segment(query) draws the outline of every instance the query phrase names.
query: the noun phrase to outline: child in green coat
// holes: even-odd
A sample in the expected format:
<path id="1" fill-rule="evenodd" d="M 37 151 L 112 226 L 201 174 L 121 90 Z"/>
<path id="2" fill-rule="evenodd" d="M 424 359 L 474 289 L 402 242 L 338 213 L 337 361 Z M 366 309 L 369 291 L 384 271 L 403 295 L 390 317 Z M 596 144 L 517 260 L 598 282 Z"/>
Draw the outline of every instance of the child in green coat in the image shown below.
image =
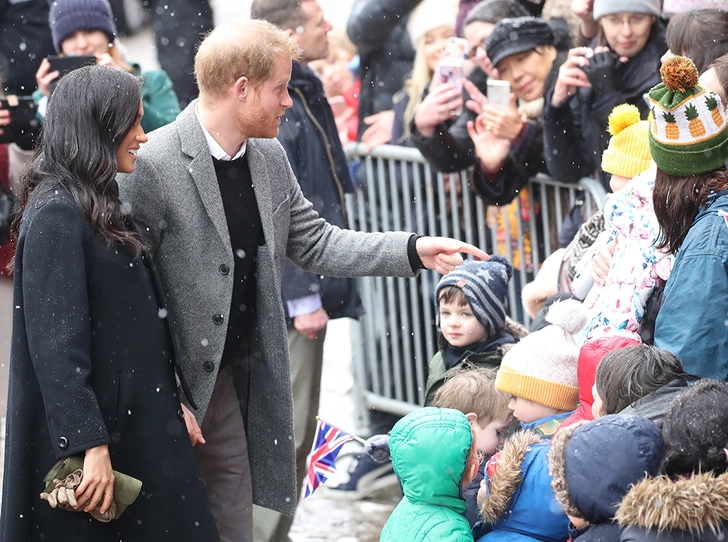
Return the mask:
<path id="1" fill-rule="evenodd" d="M 394 470 L 401 479 L 404 497 L 392 513 L 381 533 L 380 542 L 473 542 L 470 526 L 466 517 L 467 506 L 462 497 L 462 488 L 475 477 L 479 465 L 477 443 L 465 414 L 454 409 L 427 407 L 409 414 L 396 423 L 390 435 L 389 448 Z"/>

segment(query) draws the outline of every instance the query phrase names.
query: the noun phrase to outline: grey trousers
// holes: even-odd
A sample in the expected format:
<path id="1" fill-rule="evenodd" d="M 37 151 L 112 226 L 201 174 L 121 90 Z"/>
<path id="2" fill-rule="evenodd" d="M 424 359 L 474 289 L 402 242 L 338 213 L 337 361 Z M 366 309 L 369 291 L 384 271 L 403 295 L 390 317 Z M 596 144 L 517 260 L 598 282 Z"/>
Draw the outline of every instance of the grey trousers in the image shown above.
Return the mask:
<path id="1" fill-rule="evenodd" d="M 197 444 L 194 448 L 199 462 L 220 537 L 220 542 L 252 542 L 252 484 L 244 423 L 230 367 L 226 367 L 219 372 L 208 408 L 201 428 L 206 444 Z"/>
<path id="2" fill-rule="evenodd" d="M 323 348 L 326 332 L 324 327 L 312 341 L 294 329 L 289 329 L 288 337 L 291 365 L 291 375 L 293 396 L 294 436 L 296 448 L 296 467 L 298 495 L 300 498 L 302 486 L 307 472 L 307 457 L 311 450 L 315 436 L 316 424 L 315 416 L 318 414 L 323 360 Z M 253 506 L 254 542 L 287 542 L 293 519 L 265 507 Z"/>

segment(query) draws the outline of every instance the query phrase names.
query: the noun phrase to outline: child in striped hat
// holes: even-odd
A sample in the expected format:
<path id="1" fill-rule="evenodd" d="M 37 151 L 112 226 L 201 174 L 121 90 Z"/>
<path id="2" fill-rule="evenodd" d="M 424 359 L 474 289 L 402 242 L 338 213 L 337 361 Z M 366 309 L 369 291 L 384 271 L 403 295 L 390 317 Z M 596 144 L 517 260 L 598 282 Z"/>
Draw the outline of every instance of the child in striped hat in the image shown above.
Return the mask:
<path id="1" fill-rule="evenodd" d="M 429 374 L 426 390 L 426 405 L 431 405 L 435 394 L 449 375 L 467 362 L 482 367 L 494 369 L 499 368 L 506 346 L 514 343 L 528 332 L 519 325 L 507 320 L 508 304 L 508 284 L 512 274 L 512 267 L 506 259 L 493 254 L 489 261 L 468 261 L 440 279 L 435 292 L 436 321 L 440 330 L 438 337 L 438 351 L 430 363 Z"/>

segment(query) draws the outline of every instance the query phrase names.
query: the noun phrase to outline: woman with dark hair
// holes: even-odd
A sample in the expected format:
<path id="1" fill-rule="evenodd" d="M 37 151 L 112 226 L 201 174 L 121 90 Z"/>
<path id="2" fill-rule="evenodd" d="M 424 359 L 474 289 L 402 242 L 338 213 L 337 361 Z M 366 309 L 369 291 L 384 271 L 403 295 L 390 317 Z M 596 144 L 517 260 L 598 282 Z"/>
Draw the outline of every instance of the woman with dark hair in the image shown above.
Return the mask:
<path id="1" fill-rule="evenodd" d="M 728 11 L 715 8 L 708 8 L 684 12 L 673 17 L 667 26 L 666 35 L 668 50 L 662 58 L 663 62 L 676 55 L 683 56 L 690 58 L 696 66 L 698 72 L 702 74 L 714 60 L 728 53 Z"/>
<path id="2" fill-rule="evenodd" d="M 95 66 L 78 69 L 61 79 L 48 106 L 46 122 L 33 158 L 21 181 L 19 209 L 11 231 L 17 243 L 14 283 L 14 315 L 0 539 L 21 541 L 218 540 L 216 529 L 186 426 L 176 384 L 173 345 L 141 241 L 131 227 L 118 196 L 116 172 L 132 173 L 138 148 L 147 140 L 140 123 L 143 114 L 139 79 L 122 70 Z M 53 509 L 39 498 L 44 476 L 58 459 L 81 455 L 84 471 L 75 492 L 76 508 L 77 513 Z M 112 469 L 142 481 L 142 492 L 120 517 L 105 524 L 93 518 L 115 511 L 115 476 Z M 179 385 L 186 390 L 184 379 L 178 370 Z"/>
<path id="3" fill-rule="evenodd" d="M 615 517 L 622 529 L 621 542 L 716 542 L 724 540 L 728 531 L 728 410 L 728 383 L 714 380 L 704 380 L 676 398 L 664 420 L 662 431 L 664 454 L 660 468 L 662 476 L 648 477 L 634 485 L 622 501 Z"/>
<path id="4" fill-rule="evenodd" d="M 593 17 L 599 26 L 599 33 L 588 48 L 573 49 L 561 67 L 553 91 L 548 95 L 544 116 L 544 152 L 551 175 L 562 182 L 577 183 L 580 178 L 598 175 L 605 189 L 609 192 L 609 176 L 600 169 L 600 157 L 609 144 L 608 117 L 616 105 L 627 103 L 637 106 L 645 119 L 649 110 L 642 96 L 660 81 L 658 73 L 660 59 L 667 49 L 665 41 L 665 28 L 660 18 L 660 0 L 594 0 Z"/>
<path id="5" fill-rule="evenodd" d="M 658 248 L 677 254 L 672 272 L 664 290 L 663 303 L 655 323 L 655 345 L 678 355 L 687 373 L 724 380 L 728 377 L 728 334 L 726 330 L 728 299 L 728 171 L 728 131 L 723 103 L 717 94 L 700 86 L 695 65 L 686 57 L 674 57 L 666 62 L 661 71 L 663 82 L 650 91 L 651 104 L 650 151 L 657 168 L 653 197 L 654 209 L 662 232 Z"/>

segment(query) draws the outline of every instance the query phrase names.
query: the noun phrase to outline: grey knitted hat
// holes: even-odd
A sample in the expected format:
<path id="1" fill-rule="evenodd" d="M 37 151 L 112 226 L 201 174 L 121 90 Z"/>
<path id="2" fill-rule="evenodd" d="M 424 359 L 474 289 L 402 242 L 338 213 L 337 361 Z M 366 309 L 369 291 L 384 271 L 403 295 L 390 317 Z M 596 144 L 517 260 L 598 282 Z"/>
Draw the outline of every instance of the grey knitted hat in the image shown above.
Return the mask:
<path id="1" fill-rule="evenodd" d="M 661 14 L 661 7 L 660 0 L 594 0 L 593 7 L 593 18 L 597 20 L 604 16 L 619 13 L 628 12 L 652 15 L 659 18 Z"/>
<path id="2" fill-rule="evenodd" d="M 53 42 L 58 53 L 62 52 L 61 43 L 68 37 L 80 30 L 101 30 L 109 39 L 109 43 L 114 42 L 117 32 L 111 8 L 107 0 L 53 0 L 50 11 L 50 24 Z"/>
<path id="3" fill-rule="evenodd" d="M 435 293 L 436 321 L 439 327 L 439 295 L 442 289 L 447 286 L 454 286 L 462 290 L 477 320 L 488 329 L 489 334 L 493 334 L 503 328 L 508 308 L 508 284 L 513 272 L 512 266 L 503 256 L 491 255 L 489 261 L 480 261 L 468 260 L 441 279 L 437 286 Z"/>

